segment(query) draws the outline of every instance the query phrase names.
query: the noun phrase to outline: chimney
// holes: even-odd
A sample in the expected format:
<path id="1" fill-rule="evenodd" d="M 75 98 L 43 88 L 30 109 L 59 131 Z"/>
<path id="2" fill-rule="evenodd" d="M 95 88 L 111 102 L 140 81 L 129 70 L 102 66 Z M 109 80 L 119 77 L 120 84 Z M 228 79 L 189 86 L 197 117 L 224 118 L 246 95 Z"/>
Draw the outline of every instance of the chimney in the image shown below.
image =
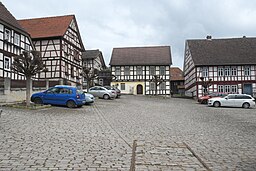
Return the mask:
<path id="1" fill-rule="evenodd" d="M 206 37 L 207 40 L 212 40 L 212 36 L 208 35 Z"/>

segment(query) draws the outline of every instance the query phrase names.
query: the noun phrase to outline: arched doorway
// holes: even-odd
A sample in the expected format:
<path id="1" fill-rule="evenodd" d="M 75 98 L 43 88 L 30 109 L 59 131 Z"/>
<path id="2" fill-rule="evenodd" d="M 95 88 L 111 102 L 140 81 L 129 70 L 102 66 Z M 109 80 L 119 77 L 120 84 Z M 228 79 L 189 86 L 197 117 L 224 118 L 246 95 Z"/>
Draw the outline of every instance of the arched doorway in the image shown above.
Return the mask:
<path id="1" fill-rule="evenodd" d="M 143 94 L 143 86 L 140 84 L 138 84 L 137 87 L 137 94 Z"/>

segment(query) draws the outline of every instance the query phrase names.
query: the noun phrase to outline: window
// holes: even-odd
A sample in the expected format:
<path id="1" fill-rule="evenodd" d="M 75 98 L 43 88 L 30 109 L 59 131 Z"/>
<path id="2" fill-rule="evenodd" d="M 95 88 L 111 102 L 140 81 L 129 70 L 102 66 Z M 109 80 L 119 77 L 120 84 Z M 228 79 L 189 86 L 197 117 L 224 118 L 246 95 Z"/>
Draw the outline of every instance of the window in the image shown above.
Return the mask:
<path id="1" fill-rule="evenodd" d="M 165 90 L 166 88 L 166 83 L 164 82 L 163 81 L 160 85 L 160 90 Z"/>
<path id="2" fill-rule="evenodd" d="M 18 46 L 20 45 L 20 35 L 19 35 L 15 33 L 14 36 L 14 44 Z"/>
<path id="3" fill-rule="evenodd" d="M 233 93 L 237 93 L 237 85 L 231 85 L 231 92 Z"/>
<path id="4" fill-rule="evenodd" d="M 230 92 L 230 85 L 225 85 L 225 92 L 228 93 Z"/>
<path id="5" fill-rule="evenodd" d="M 76 76 L 74 74 L 74 68 L 75 67 L 71 66 L 71 77 L 72 77 Z"/>
<path id="6" fill-rule="evenodd" d="M 125 83 L 121 83 L 121 90 L 125 90 Z"/>
<path id="7" fill-rule="evenodd" d="M 75 60 L 79 60 L 79 52 L 78 51 L 74 49 L 74 58 Z"/>
<path id="8" fill-rule="evenodd" d="M 137 66 L 137 75 L 142 75 L 143 70 L 142 72 L 142 66 Z"/>
<path id="9" fill-rule="evenodd" d="M 25 50 L 28 51 L 29 51 L 30 48 L 28 44 L 25 44 Z"/>
<path id="10" fill-rule="evenodd" d="M 150 90 L 155 90 L 155 83 L 154 82 L 150 82 Z"/>
<path id="11" fill-rule="evenodd" d="M 160 75 L 165 75 L 165 66 L 160 66 L 160 72 L 159 70 Z"/>
<path id="12" fill-rule="evenodd" d="M 218 68 L 218 76 L 224 76 L 224 73 L 223 68 Z"/>
<path id="13" fill-rule="evenodd" d="M 224 92 L 224 88 L 223 85 L 218 85 L 218 92 Z"/>
<path id="14" fill-rule="evenodd" d="M 54 87 L 52 88 L 51 88 L 47 90 L 47 94 L 54 94 L 52 93 L 57 94 L 61 91 L 59 90 L 61 89 Z"/>
<path id="15" fill-rule="evenodd" d="M 129 66 L 125 66 L 124 71 L 124 75 L 130 75 L 130 67 Z"/>
<path id="16" fill-rule="evenodd" d="M 207 67 L 203 67 L 202 70 L 202 77 L 208 77 L 208 68 Z"/>
<path id="17" fill-rule="evenodd" d="M 155 75 L 155 66 L 150 66 L 150 69 L 149 74 L 151 75 Z"/>
<path id="18" fill-rule="evenodd" d="M 246 76 L 250 76 L 250 66 L 245 66 L 244 69 L 244 75 Z"/>
<path id="19" fill-rule="evenodd" d="M 115 70 L 115 75 L 121 75 L 120 67 L 116 67 Z"/>
<path id="20" fill-rule="evenodd" d="M 232 67 L 231 70 L 231 75 L 233 76 L 237 76 L 237 68 L 236 67 Z"/>
<path id="21" fill-rule="evenodd" d="M 230 76 L 230 67 L 226 67 L 225 70 L 225 76 Z"/>
<path id="22" fill-rule="evenodd" d="M 5 28 L 4 39 L 5 40 L 10 42 L 11 38 L 11 34 L 10 30 L 6 29 Z"/>
<path id="23" fill-rule="evenodd" d="M 61 88 L 60 90 L 60 94 L 72 94 L 72 90 L 70 89 L 65 88 Z"/>
<path id="24" fill-rule="evenodd" d="M 6 70 L 10 70 L 10 58 L 8 57 L 4 57 L 4 67 Z"/>

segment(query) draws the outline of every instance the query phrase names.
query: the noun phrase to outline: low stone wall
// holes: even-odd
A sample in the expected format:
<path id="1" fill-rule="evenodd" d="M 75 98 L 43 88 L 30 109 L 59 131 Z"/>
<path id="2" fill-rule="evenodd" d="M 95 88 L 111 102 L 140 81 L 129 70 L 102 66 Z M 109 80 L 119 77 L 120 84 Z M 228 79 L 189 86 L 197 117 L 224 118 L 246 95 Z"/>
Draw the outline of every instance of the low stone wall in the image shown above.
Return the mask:
<path id="1" fill-rule="evenodd" d="M 26 88 L 14 88 L 16 89 L 11 89 L 9 93 L 7 94 L 0 94 L 0 103 L 9 103 L 13 102 L 24 101 L 26 98 Z M 32 93 L 31 94 L 33 93 L 42 91 L 46 89 L 47 88 L 34 88 Z"/>

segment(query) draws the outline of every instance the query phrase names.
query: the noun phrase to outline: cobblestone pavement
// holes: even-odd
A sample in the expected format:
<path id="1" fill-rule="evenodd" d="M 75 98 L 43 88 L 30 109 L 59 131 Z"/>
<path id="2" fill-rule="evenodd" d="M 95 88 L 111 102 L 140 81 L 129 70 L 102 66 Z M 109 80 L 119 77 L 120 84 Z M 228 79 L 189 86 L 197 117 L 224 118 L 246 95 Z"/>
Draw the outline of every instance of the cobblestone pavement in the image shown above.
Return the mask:
<path id="1" fill-rule="evenodd" d="M 256 109 L 228 108 L 214 108 L 197 104 L 194 100 L 184 99 L 171 99 L 153 98 L 141 96 L 122 96 L 121 99 L 109 100 L 97 100 L 94 105 L 76 109 L 70 109 L 63 107 L 55 107 L 38 110 L 26 110 L 5 108 L 0 119 L 0 170 L 94 170 L 127 170 L 145 171 L 150 170 L 154 171 L 183 170 L 256 170 Z"/>

